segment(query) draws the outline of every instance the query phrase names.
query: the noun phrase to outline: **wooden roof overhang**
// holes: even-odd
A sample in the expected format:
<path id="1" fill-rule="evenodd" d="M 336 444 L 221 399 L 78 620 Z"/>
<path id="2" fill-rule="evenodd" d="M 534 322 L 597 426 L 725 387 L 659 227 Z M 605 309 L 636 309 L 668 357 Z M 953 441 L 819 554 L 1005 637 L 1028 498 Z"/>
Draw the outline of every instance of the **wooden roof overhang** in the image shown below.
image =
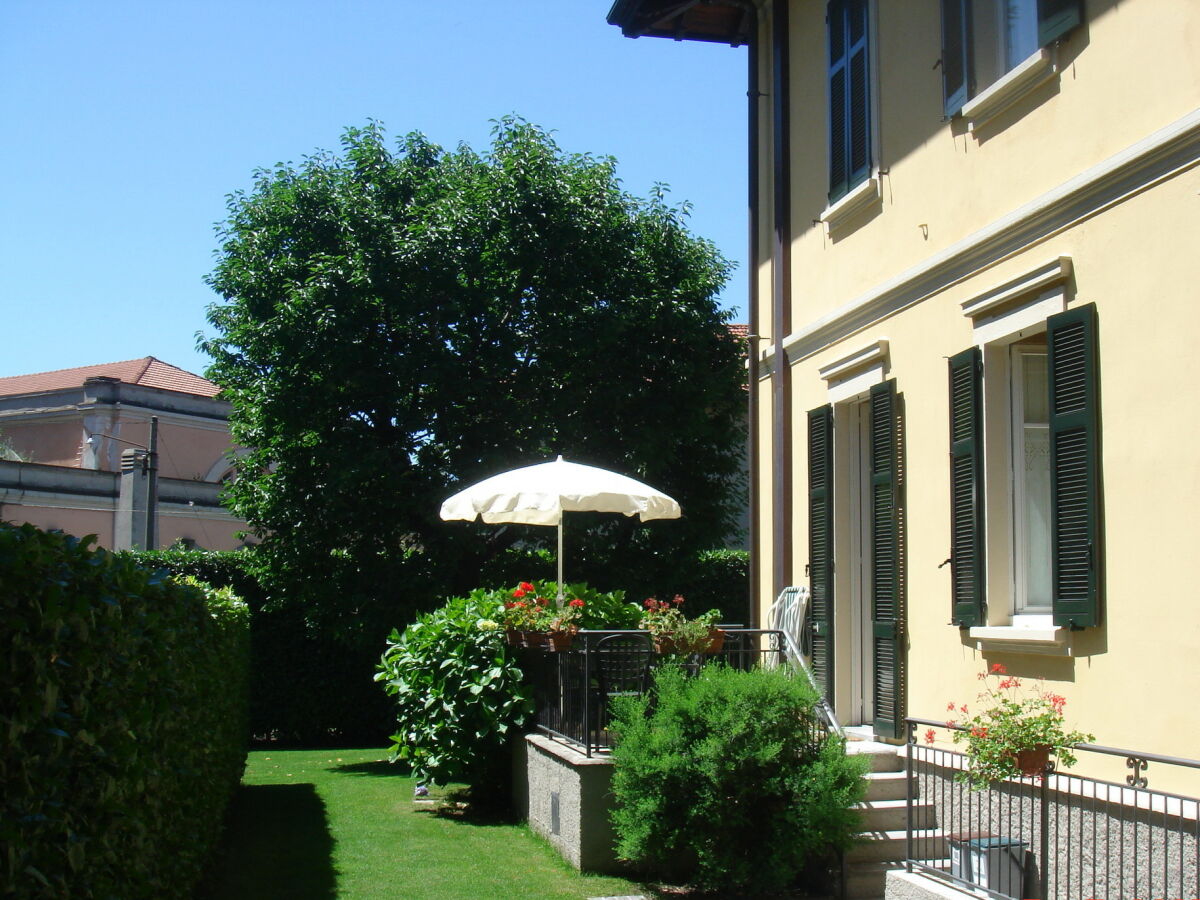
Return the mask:
<path id="1" fill-rule="evenodd" d="M 608 24 L 619 26 L 626 37 L 650 36 L 683 40 L 725 43 L 735 46 L 747 44 L 751 39 L 754 20 L 754 8 L 752 0 L 615 0 L 607 16 Z"/>

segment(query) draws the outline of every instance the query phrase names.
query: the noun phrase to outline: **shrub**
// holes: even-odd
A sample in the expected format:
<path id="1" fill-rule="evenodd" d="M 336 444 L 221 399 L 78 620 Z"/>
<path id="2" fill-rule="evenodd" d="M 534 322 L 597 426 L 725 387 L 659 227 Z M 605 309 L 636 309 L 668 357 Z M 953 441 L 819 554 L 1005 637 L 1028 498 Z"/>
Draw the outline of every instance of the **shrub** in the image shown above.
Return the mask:
<path id="1" fill-rule="evenodd" d="M 187 895 L 216 839 L 225 808 L 245 766 L 247 611 L 231 592 L 173 580 L 68 535 L 0 524 L 0 627 L 7 654 L 0 682 L 0 778 L 5 786 L 0 803 L 0 895 L 24 897 L 155 897 Z"/>
<path id="2" fill-rule="evenodd" d="M 679 876 L 701 887 L 741 894 L 780 889 L 794 880 L 804 867 L 834 849 L 848 846 L 856 829 L 856 815 L 850 808 L 862 794 L 862 763 L 845 755 L 842 741 L 828 738 L 812 726 L 816 695 L 808 684 L 780 669 L 741 672 L 710 664 L 693 678 L 674 665 L 658 669 L 652 696 L 617 698 L 613 728 L 617 733 L 612 788 L 615 804 L 612 815 L 619 856 Z"/>
<path id="3" fill-rule="evenodd" d="M 509 740 L 533 709 L 532 695 L 513 656 L 505 646 L 500 625 L 503 603 L 511 592 L 478 590 L 467 596 L 450 599 L 442 608 L 423 615 L 402 634 L 393 629 L 375 677 L 395 702 L 397 730 L 393 737 L 392 760 L 406 759 L 420 780 L 442 783 L 457 781 L 503 793 L 509 774 Z"/>

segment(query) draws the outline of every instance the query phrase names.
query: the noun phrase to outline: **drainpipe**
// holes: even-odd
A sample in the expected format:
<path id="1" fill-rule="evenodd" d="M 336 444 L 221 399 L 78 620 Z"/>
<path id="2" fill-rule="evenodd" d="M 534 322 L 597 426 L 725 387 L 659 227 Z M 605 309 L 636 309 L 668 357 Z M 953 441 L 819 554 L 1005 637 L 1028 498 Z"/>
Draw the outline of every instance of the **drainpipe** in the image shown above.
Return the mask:
<path id="1" fill-rule="evenodd" d="M 748 538 L 750 558 L 749 611 L 749 626 L 757 629 L 761 620 L 759 608 L 762 584 L 760 560 L 762 551 L 759 492 L 760 482 L 758 422 L 760 413 L 758 394 L 760 342 L 758 307 L 759 295 L 758 285 L 760 188 L 759 141 L 760 115 L 759 51 L 757 6 L 749 10 L 752 22 L 748 47 L 748 70 L 747 85 L 748 107 L 747 123 L 748 137 L 748 207 L 749 233 L 747 270 L 749 279 L 748 292 L 748 414 L 747 451 L 750 462 L 749 507 L 749 531 Z"/>
<path id="2" fill-rule="evenodd" d="M 784 337 L 791 332 L 791 288 L 790 265 L 791 221 L 790 198 L 789 31 L 788 0 L 772 0 L 772 69 L 773 207 L 772 286 L 772 389 L 773 567 L 772 596 L 792 584 L 792 455 L 791 376 L 783 346 Z"/>

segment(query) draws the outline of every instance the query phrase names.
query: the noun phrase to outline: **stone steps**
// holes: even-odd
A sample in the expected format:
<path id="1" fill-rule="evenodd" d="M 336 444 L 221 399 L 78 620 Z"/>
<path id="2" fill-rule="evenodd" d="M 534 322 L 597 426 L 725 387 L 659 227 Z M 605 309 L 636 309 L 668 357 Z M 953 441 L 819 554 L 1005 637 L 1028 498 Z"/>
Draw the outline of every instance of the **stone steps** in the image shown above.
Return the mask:
<path id="1" fill-rule="evenodd" d="M 887 872 L 902 868 L 907 854 L 906 818 L 907 814 L 907 782 L 899 747 L 866 739 L 861 735 L 851 735 L 846 754 L 868 756 L 871 768 L 865 776 L 866 790 L 864 800 L 856 805 L 863 820 L 858 843 L 845 854 L 845 896 L 850 900 L 875 900 L 883 897 Z M 923 852 L 941 852 L 946 846 L 944 833 L 935 827 L 933 804 L 921 802 L 914 804 L 914 838 L 922 841 Z"/>

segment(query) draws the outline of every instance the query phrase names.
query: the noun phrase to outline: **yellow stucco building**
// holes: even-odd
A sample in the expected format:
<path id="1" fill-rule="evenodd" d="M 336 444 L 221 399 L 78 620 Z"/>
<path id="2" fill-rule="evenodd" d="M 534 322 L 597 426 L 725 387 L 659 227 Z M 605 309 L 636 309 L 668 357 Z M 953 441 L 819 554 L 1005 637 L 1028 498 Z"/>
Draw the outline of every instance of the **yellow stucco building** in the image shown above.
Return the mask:
<path id="1" fill-rule="evenodd" d="M 972 701 L 979 673 L 996 662 L 1067 697 L 1067 721 L 1109 745 L 1184 757 L 1200 757 L 1200 716 L 1183 699 L 1197 681 L 1200 629 L 1191 549 L 1200 530 L 1200 404 L 1192 374 L 1200 314 L 1200 5 L 1192 0 L 910 0 L 721 0 L 704 4 L 620 0 L 609 17 L 627 33 L 749 46 L 751 216 L 752 561 L 760 621 L 783 586 L 811 587 L 813 662 L 841 720 L 887 738 L 904 737 L 904 716 L 941 719 L 949 701 Z M 1158 784 L 1185 786 L 1185 774 L 1161 772 Z M 1123 779 L 1122 760 L 1113 760 L 1108 777 Z"/>

